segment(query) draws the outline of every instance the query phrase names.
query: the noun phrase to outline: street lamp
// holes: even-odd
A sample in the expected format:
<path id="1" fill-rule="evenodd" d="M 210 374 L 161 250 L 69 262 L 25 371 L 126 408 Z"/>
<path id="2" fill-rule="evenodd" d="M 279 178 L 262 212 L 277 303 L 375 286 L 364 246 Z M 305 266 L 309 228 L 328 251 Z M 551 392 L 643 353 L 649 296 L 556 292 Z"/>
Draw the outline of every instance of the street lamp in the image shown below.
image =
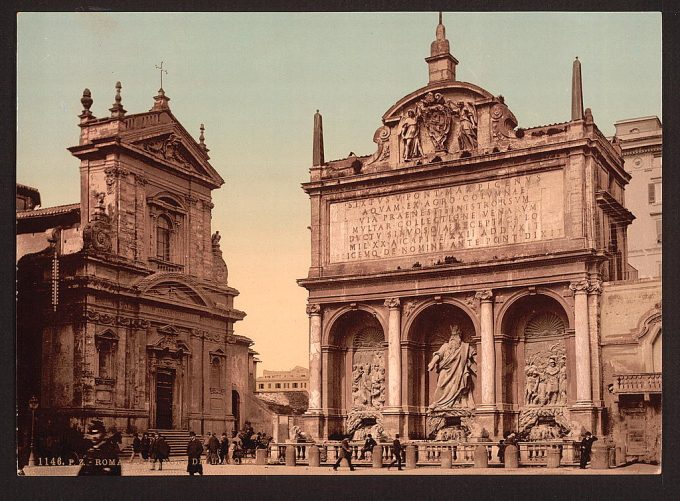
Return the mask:
<path id="1" fill-rule="evenodd" d="M 28 464 L 30 466 L 36 466 L 36 461 L 34 445 L 35 419 L 35 412 L 39 406 L 39 402 L 38 398 L 34 394 L 30 399 L 28 403 L 32 413 L 31 437 L 30 450 L 30 454 Z"/>

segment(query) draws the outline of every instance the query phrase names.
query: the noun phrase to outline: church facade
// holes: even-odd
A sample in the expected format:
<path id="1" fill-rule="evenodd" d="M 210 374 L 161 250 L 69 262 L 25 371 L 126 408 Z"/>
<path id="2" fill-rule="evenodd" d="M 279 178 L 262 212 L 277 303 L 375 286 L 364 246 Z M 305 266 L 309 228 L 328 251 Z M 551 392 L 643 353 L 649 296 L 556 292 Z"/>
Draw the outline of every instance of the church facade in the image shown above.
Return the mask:
<path id="1" fill-rule="evenodd" d="M 611 438 L 618 434 L 619 412 L 611 397 L 615 378 L 607 356 L 621 357 L 620 347 L 602 347 L 603 308 L 620 289 L 619 282 L 628 276 L 626 231 L 634 217 L 624 204 L 624 190 L 631 177 L 624 169 L 620 145 L 607 139 L 597 128 L 591 110 L 583 108 L 580 61 L 573 62 L 571 121 L 522 129 L 504 98 L 473 84 L 456 80 L 456 64 L 440 20 L 427 62 L 430 83 L 398 100 L 384 115 L 374 137 L 376 152 L 328 162 L 324 158 L 321 114 L 315 114 L 313 165 L 304 188 L 311 201 L 311 265 L 308 276 L 298 282 L 307 289 L 310 338 L 310 403 L 305 418 L 306 432 L 316 437 L 349 435 L 359 439 L 370 432 L 385 439 L 397 433 L 410 439 L 463 440 L 485 437 L 496 441 L 508 432 L 517 432 L 522 440 L 577 439 L 586 431 Z M 648 310 L 660 309 L 660 285 L 649 285 Z M 642 348 L 627 338 L 626 357 L 640 357 Z M 607 330 L 614 338 L 620 330 L 610 318 Z"/>
<path id="2" fill-rule="evenodd" d="M 238 291 L 228 285 L 228 271 L 220 249 L 220 233 L 211 231 L 212 192 L 225 182 L 210 163 L 202 126 L 199 141 L 194 140 L 173 115 L 162 87 L 148 112 L 128 115 L 122 104 L 120 82 L 108 117 L 96 118 L 90 110 L 93 102 L 89 89 L 83 92 L 79 144 L 68 149 L 80 162 L 81 203 L 62 207 L 17 211 L 17 247 L 21 258 L 18 263 L 18 314 L 17 318 L 18 404 L 20 419 L 27 417 L 23 404 L 34 394 L 39 398 L 40 433 L 50 433 L 46 428 L 72 425 L 82 427 L 92 418 L 102 419 L 107 427 L 129 432 L 150 429 L 166 429 L 222 432 L 241 428 L 250 415 L 262 413 L 261 405 L 254 401 L 256 354 L 251 348 L 252 340 L 234 333 L 234 324 L 246 316 L 233 305 Z"/>

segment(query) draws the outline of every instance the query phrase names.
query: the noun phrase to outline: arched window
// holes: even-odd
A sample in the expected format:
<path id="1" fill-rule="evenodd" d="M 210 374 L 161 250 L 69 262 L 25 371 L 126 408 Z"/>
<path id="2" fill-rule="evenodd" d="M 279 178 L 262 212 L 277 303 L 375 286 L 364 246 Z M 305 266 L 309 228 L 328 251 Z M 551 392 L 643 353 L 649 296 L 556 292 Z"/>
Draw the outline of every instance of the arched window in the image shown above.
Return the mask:
<path id="1" fill-rule="evenodd" d="M 156 257 L 166 261 L 170 261 L 170 235 L 171 223 L 166 216 L 159 216 L 156 229 L 156 238 L 157 246 Z"/>

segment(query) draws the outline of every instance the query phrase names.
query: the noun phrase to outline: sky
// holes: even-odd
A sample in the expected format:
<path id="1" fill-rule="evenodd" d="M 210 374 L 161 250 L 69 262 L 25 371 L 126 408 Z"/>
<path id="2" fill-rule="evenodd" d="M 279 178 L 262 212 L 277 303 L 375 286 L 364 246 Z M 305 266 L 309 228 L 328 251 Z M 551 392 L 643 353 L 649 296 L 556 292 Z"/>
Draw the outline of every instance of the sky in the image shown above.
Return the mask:
<path id="1" fill-rule="evenodd" d="M 312 159 L 313 114 L 318 108 L 323 116 L 325 160 L 374 153 L 373 134 L 384 112 L 402 97 L 428 83 L 427 58 L 435 33 L 438 13 L 20 13 L 17 18 L 17 182 L 39 188 L 44 207 L 79 202 L 78 160 L 65 149 L 78 143 L 82 92 L 87 86 L 92 92 L 94 116 L 105 117 L 114 101 L 116 81 L 122 82 L 122 103 L 129 114 L 149 111 L 160 84 L 159 63 L 168 70 L 162 81 L 172 112 L 196 140 L 203 122 L 212 164 L 227 182 L 213 193 L 213 231 L 220 230 L 222 250 L 229 269 L 229 285 L 241 291 L 234 304 L 248 315 L 235 325 L 235 333 L 253 338 L 263 369 L 282 370 L 308 365 L 308 320 L 305 310 L 307 293 L 295 280 L 306 277 L 310 263 L 310 204 L 299 184 L 308 180 Z M 459 61 L 456 79 L 473 83 L 504 98 L 523 128 L 566 121 L 570 119 L 572 62 L 577 55 L 582 64 L 584 107 L 591 107 L 596 124 L 605 135 L 612 136 L 616 120 L 661 114 L 661 13 L 464 13 L 444 12 L 444 22 L 452 53 Z"/>

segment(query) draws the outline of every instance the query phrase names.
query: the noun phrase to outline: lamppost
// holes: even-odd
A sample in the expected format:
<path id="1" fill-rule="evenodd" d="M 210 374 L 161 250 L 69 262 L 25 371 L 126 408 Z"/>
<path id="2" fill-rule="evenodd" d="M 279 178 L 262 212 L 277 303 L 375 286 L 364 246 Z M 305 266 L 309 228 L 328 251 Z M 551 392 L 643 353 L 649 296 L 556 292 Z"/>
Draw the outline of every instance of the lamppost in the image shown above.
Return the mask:
<path id="1" fill-rule="evenodd" d="M 34 434 L 35 430 L 35 412 L 39 405 L 39 400 L 35 395 L 30 398 L 29 403 L 29 408 L 31 409 L 32 413 L 31 438 L 30 449 L 30 454 L 28 464 L 30 466 L 35 466 L 36 464 L 35 450 L 34 448 L 35 438 Z"/>

